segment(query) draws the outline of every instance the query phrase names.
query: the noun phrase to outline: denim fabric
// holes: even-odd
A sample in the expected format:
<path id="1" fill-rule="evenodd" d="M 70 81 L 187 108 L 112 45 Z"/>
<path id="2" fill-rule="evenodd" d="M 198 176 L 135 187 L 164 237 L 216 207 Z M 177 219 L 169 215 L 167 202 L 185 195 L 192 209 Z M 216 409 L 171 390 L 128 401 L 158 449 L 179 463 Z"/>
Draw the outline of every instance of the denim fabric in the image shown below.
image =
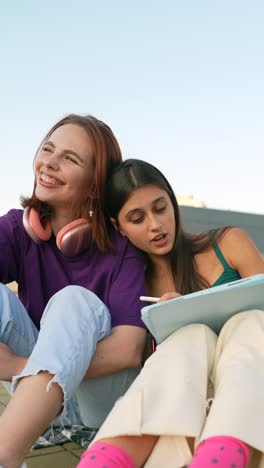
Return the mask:
<path id="1" fill-rule="evenodd" d="M 124 393 L 139 371 L 132 369 L 116 373 L 110 376 L 83 382 L 82 381 L 96 348 L 97 342 L 111 333 L 111 318 L 108 309 L 94 293 L 80 286 L 67 286 L 52 297 L 46 307 L 42 317 L 40 331 L 37 330 L 20 301 L 9 289 L 0 284 L 0 340 L 8 345 L 17 355 L 29 357 L 27 364 L 19 376 L 13 376 L 11 391 L 14 391 L 20 378 L 27 376 L 35 375 L 44 369 L 54 375 L 47 387 L 47 392 L 54 381 L 61 386 L 64 393 L 64 404 L 62 414 L 54 421 L 54 425 L 67 424 L 78 424 L 83 423 L 91 427 L 99 427 L 112 407 L 116 399 Z M 79 387 L 78 404 L 77 402 L 75 392 Z M 101 405 L 104 400 L 107 404 Z"/>
<path id="2" fill-rule="evenodd" d="M 16 354 L 23 357 L 28 357 L 32 351 L 36 342 L 38 334 L 38 331 L 34 324 L 31 320 L 22 304 L 18 299 L 15 294 L 10 291 L 6 286 L 0 284 L 0 341 L 8 345 L 14 352 Z"/>

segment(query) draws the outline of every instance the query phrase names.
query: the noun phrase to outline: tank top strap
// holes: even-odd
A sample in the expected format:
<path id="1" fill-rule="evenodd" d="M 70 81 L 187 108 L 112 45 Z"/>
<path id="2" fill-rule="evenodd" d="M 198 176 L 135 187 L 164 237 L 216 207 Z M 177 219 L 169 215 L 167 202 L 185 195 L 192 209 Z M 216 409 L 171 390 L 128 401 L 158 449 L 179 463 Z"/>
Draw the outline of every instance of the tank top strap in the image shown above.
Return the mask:
<path id="1" fill-rule="evenodd" d="M 208 233 L 210 239 L 212 244 L 212 246 L 219 260 L 223 266 L 225 271 L 227 268 L 228 270 L 233 268 L 227 263 L 227 262 L 220 248 L 214 239 L 214 234 L 215 236 L 216 229 L 211 229 Z"/>
<path id="2" fill-rule="evenodd" d="M 225 270 L 231 268 L 229 264 L 227 262 L 221 250 L 217 244 L 215 243 L 214 242 L 213 247 L 215 252 L 219 260 L 223 266 Z"/>

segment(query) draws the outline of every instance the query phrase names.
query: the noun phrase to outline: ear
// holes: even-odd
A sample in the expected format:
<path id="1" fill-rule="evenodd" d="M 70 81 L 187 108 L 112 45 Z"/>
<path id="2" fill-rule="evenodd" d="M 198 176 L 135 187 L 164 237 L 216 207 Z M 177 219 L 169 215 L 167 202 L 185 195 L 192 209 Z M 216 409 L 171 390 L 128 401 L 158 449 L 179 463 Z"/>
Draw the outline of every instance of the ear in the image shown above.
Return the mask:
<path id="1" fill-rule="evenodd" d="M 116 231 L 117 231 L 124 237 L 126 237 L 125 233 L 121 230 L 119 229 L 117 221 L 113 218 L 111 216 L 110 220 Z"/>

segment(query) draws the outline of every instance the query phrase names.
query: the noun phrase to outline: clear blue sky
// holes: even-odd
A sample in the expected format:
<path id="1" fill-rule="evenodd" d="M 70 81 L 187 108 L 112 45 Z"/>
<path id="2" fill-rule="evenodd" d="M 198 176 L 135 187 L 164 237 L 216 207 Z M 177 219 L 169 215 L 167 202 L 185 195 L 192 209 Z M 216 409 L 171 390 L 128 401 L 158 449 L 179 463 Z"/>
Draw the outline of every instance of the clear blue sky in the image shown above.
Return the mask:
<path id="1" fill-rule="evenodd" d="M 148 0 L 52 1 L 15 0 L 1 3 L 0 20 L 0 123 L 1 161 L 0 214 L 19 204 L 19 195 L 31 193 L 33 180 L 32 163 L 35 150 L 44 134 L 57 119 L 69 112 L 90 113 L 104 120 L 111 126 L 120 142 L 124 157 L 138 157 L 158 165 L 169 179 L 177 195 L 193 194 L 205 202 L 208 207 L 260 213 L 264 214 L 264 27 L 264 2 L 252 0 L 184 0 Z"/>

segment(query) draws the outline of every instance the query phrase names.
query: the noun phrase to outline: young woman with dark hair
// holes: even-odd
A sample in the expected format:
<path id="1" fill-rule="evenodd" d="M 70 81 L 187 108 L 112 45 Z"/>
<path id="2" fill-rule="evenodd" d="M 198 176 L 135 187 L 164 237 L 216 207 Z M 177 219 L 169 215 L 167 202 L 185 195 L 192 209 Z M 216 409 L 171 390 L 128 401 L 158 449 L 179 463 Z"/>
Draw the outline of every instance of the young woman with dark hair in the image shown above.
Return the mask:
<path id="1" fill-rule="evenodd" d="M 145 292 L 143 255 L 106 223 L 104 214 L 105 188 L 107 173 L 115 163 L 121 161 L 121 151 L 114 135 L 106 124 L 91 116 L 69 115 L 62 119 L 50 130 L 41 143 L 34 160 L 35 183 L 32 196 L 21 200 L 25 211 L 14 209 L 0 218 L 0 290 L 0 380 L 11 382 L 13 395 L 7 407 L 0 418 L 0 465 L 9 468 L 19 467 L 33 443 L 49 424 L 82 423 L 89 427 L 98 429 L 116 400 L 128 387 L 139 372 L 145 342 L 146 330 L 141 321 L 139 295 Z M 18 282 L 18 299 L 4 284 L 12 281 Z"/>
<path id="2" fill-rule="evenodd" d="M 227 321 L 218 338 L 210 328 L 201 324 L 195 324 L 184 327 L 175 332 L 160 344 L 145 364 L 141 372 L 124 397 L 118 401 L 97 435 L 95 441 L 83 456 L 78 468 L 116 467 L 179 468 L 190 463 L 191 468 L 218 466 L 242 468 L 248 466 L 250 455 L 249 446 L 264 452 L 262 430 L 264 415 L 264 311 L 254 310 L 237 314 Z M 239 228 L 227 227 L 197 235 L 185 232 L 181 222 L 178 204 L 170 184 L 159 170 L 147 162 L 131 159 L 118 164 L 109 179 L 106 194 L 108 214 L 117 230 L 145 253 L 145 272 L 148 295 L 160 297 L 162 301 L 264 272 L 264 261 L 253 242 Z M 251 459 L 251 467 L 261 466 L 260 455 L 257 463 L 254 453 Z M 212 402 L 208 417 L 206 407 Z"/>

